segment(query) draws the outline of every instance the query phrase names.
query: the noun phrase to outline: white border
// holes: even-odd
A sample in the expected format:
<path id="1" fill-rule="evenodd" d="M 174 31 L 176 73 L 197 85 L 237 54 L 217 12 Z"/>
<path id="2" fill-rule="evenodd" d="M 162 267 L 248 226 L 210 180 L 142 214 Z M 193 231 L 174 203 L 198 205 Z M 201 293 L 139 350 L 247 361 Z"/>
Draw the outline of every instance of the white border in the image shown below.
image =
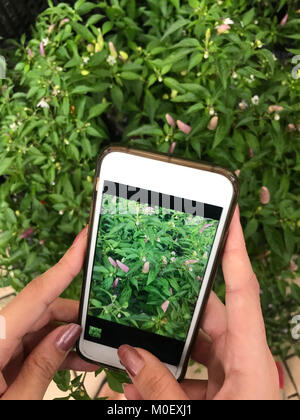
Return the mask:
<path id="1" fill-rule="evenodd" d="M 151 159 L 120 152 L 112 152 L 105 156 L 102 162 L 95 207 L 95 220 L 99 219 L 101 209 L 102 193 L 105 180 L 141 188 L 152 191 L 222 207 L 223 211 L 203 281 L 181 360 L 179 366 L 167 366 L 176 378 L 180 376 L 188 347 L 191 340 L 197 317 L 202 305 L 219 243 L 228 214 L 234 191 L 232 183 L 224 176 L 214 173 L 166 162 Z M 120 363 L 117 354 L 117 349 L 93 343 L 84 339 L 88 302 L 96 244 L 98 224 L 94 223 L 91 235 L 91 250 L 88 263 L 86 285 L 82 314 L 82 324 L 83 332 L 80 338 L 79 345 L 80 352 L 89 359 L 121 369 L 125 369 Z"/>

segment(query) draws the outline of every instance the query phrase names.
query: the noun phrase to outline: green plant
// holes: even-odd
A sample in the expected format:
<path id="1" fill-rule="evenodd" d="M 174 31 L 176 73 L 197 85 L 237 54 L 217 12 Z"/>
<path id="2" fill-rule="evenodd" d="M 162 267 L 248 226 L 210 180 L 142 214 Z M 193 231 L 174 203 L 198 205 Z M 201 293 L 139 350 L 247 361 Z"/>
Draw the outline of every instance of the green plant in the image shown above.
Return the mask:
<path id="1" fill-rule="evenodd" d="M 65 4 L 53 6 L 39 16 L 28 41 L 25 36 L 9 50 L 2 53 L 8 60 L 7 78 L 0 81 L 0 177 L 0 227 L 1 285 L 10 283 L 18 290 L 58 260 L 87 221 L 93 186 L 92 181 L 96 159 L 101 147 L 113 141 L 162 152 L 170 152 L 182 157 L 213 162 L 238 172 L 241 186 L 240 208 L 249 253 L 262 290 L 261 296 L 269 343 L 274 354 L 284 357 L 291 348 L 299 353 L 299 345 L 292 338 L 289 330 L 292 317 L 299 310 L 300 290 L 295 280 L 298 276 L 300 212 L 299 208 L 300 130 L 300 82 L 292 58 L 300 54 L 298 45 L 300 16 L 294 1 L 269 2 L 265 1 L 161 0 L 118 0 L 90 2 L 79 0 L 73 8 Z M 80 281 L 75 281 L 64 295 L 79 298 Z M 215 290 L 223 299 L 224 287 L 220 273 Z M 288 19 L 285 23 L 277 13 L 288 12 Z"/>
<path id="2" fill-rule="evenodd" d="M 89 315 L 184 341 L 187 335 L 207 263 L 218 225 L 218 221 L 173 210 L 154 208 L 118 197 L 106 194 L 101 208 L 106 212 L 101 216 L 96 251 L 89 308 Z M 132 210 L 124 214 L 117 209 L 126 209 L 131 204 Z M 115 208 L 113 212 L 107 210 Z"/>

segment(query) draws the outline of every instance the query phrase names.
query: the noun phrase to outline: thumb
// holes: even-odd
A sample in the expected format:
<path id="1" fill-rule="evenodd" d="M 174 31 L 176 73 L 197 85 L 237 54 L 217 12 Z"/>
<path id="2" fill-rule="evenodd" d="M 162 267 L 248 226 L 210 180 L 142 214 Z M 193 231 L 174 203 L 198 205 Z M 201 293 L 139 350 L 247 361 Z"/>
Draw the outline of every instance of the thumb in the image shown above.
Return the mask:
<path id="1" fill-rule="evenodd" d="M 53 331 L 40 342 L 29 355 L 26 359 L 16 379 L 2 397 L 3 399 L 30 400 L 39 400 L 43 399 L 45 393 L 56 372 L 60 367 L 71 349 L 80 335 L 82 330 L 80 326 L 75 324 L 71 324 L 59 327 Z"/>
<path id="2" fill-rule="evenodd" d="M 123 364 L 130 376 L 134 385 L 136 391 L 135 395 L 139 395 L 141 399 L 150 400 L 188 400 L 187 396 L 178 383 L 175 378 L 164 364 L 160 362 L 157 358 L 147 351 L 139 348 L 133 348 L 128 345 L 122 345 L 118 351 L 118 355 L 122 364 Z M 130 396 L 134 396 L 134 392 L 130 392 Z"/>

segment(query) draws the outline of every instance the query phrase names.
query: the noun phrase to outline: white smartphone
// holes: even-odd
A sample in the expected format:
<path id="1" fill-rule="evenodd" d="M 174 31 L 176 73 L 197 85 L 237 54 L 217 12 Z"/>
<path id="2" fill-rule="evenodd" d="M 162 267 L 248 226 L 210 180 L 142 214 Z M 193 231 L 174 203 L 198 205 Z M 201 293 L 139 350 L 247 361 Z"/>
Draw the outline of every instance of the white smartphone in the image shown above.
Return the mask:
<path id="1" fill-rule="evenodd" d="M 108 367 L 124 370 L 117 354 L 118 348 L 124 344 L 144 348 L 159 358 L 179 381 L 183 378 L 188 364 L 192 344 L 197 332 L 221 257 L 231 219 L 236 206 L 239 188 L 235 175 L 225 169 L 208 164 L 191 162 L 163 155 L 115 146 L 105 150 L 99 160 L 96 172 L 94 194 L 89 225 L 88 242 L 80 307 L 80 321 L 83 331 L 77 345 L 78 354 L 86 360 Z"/>

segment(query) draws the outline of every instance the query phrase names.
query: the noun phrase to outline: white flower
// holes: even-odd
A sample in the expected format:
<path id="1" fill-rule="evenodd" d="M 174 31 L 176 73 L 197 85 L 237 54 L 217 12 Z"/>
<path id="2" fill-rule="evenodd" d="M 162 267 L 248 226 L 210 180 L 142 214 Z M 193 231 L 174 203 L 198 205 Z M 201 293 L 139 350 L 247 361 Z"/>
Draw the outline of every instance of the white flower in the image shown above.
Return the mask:
<path id="1" fill-rule="evenodd" d="M 208 59 L 209 55 L 209 52 L 206 50 L 204 54 L 204 59 Z"/>
<path id="2" fill-rule="evenodd" d="M 107 63 L 111 66 L 114 66 L 117 62 L 116 58 L 111 55 L 109 55 L 107 59 Z"/>
<path id="3" fill-rule="evenodd" d="M 230 18 L 226 18 L 223 23 L 226 25 L 230 25 L 234 24 L 234 20 L 233 22 Z"/>
<path id="4" fill-rule="evenodd" d="M 215 111 L 213 107 L 211 107 L 209 111 L 209 115 L 212 116 L 216 115 L 215 114 Z"/>
<path id="5" fill-rule="evenodd" d="M 175 257 L 171 257 L 171 262 L 175 262 L 176 260 L 176 258 Z"/>
<path id="6" fill-rule="evenodd" d="M 238 77 L 238 74 L 234 71 L 232 74 L 232 78 L 235 79 L 239 78 Z"/>
<path id="7" fill-rule="evenodd" d="M 18 127 L 16 123 L 15 122 L 11 124 L 10 127 L 10 128 L 12 131 L 16 131 Z"/>
<path id="8" fill-rule="evenodd" d="M 83 57 L 83 63 L 86 64 L 90 61 L 90 58 L 88 57 Z"/>
<path id="9" fill-rule="evenodd" d="M 244 100 L 242 100 L 239 104 L 239 108 L 242 110 L 246 110 L 248 107 L 248 105 L 246 101 Z"/>
<path id="10" fill-rule="evenodd" d="M 260 96 L 257 95 L 253 96 L 251 100 L 253 105 L 258 105 L 259 103 L 259 97 Z"/>
<path id="11" fill-rule="evenodd" d="M 275 121 L 279 121 L 280 119 L 280 115 L 276 113 L 274 116 Z"/>
<path id="12" fill-rule="evenodd" d="M 43 98 L 37 105 L 38 109 L 39 108 L 49 109 L 50 108 L 48 102 Z"/>
<path id="13" fill-rule="evenodd" d="M 48 45 L 50 41 L 49 38 L 46 38 L 42 39 L 42 40 L 44 47 Z"/>

